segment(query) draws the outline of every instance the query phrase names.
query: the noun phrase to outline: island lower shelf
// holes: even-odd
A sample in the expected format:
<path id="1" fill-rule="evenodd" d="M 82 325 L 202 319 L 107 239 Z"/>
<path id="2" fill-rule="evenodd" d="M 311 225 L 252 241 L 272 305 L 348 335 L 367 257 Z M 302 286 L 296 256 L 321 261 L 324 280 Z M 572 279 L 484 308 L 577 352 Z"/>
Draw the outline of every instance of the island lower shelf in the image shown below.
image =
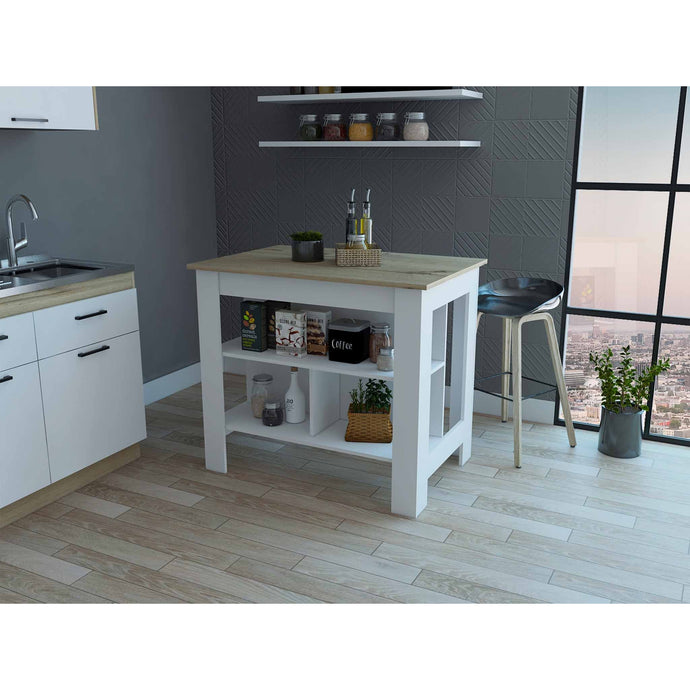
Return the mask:
<path id="1" fill-rule="evenodd" d="M 279 426 L 273 427 L 265 426 L 260 419 L 253 416 L 249 403 L 244 403 L 227 411 L 225 416 L 227 433 L 237 431 L 283 442 L 309 446 L 322 449 L 349 454 L 370 459 L 390 462 L 392 458 L 392 443 L 371 443 L 349 442 L 344 440 L 347 423 L 346 419 L 339 419 L 322 431 L 312 436 L 309 432 L 309 420 L 299 424 L 289 424 L 285 422 Z"/>

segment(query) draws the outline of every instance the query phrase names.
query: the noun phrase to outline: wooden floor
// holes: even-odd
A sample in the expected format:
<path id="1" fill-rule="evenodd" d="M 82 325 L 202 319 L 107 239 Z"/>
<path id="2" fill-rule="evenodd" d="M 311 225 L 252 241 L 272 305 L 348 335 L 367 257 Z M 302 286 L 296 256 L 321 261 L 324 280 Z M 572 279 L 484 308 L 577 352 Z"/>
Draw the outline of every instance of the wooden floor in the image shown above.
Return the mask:
<path id="1" fill-rule="evenodd" d="M 523 468 L 512 469 L 512 426 L 487 417 L 476 417 L 472 460 L 462 469 L 451 459 L 430 478 L 428 507 L 415 522 L 389 514 L 390 466 L 376 462 L 234 434 L 228 438 L 230 471 L 224 476 L 204 470 L 200 388 L 195 386 L 147 407 L 148 435 L 139 460 L 0 530 L 0 602 L 158 602 L 529 603 L 678 602 L 690 600 L 690 449 L 646 442 L 640 459 L 618 460 L 596 453 L 596 434 L 578 431 L 578 447 L 569 449 L 564 428 L 525 424 Z M 244 401 L 244 379 L 227 375 L 227 406 Z"/>

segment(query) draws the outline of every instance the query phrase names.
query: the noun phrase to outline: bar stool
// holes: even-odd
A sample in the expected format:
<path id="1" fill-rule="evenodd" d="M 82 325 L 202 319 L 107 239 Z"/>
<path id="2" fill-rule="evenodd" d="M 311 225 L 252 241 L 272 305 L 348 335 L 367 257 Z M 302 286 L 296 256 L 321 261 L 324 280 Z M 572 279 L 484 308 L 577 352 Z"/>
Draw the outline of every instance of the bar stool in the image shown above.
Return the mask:
<path id="1" fill-rule="evenodd" d="M 501 376 L 501 395 L 479 388 L 475 389 L 502 399 L 501 406 L 501 420 L 506 423 L 508 416 L 508 401 L 513 401 L 514 449 L 514 463 L 516 468 L 521 467 L 522 413 L 522 400 L 539 396 L 558 389 L 570 446 L 575 448 L 576 442 L 556 333 L 552 316 L 548 312 L 560 304 L 564 287 L 553 281 L 535 278 L 520 277 L 496 280 L 480 286 L 478 296 L 478 325 L 482 315 L 493 315 L 502 319 L 503 332 L 502 369 L 501 373 L 479 378 L 478 382 Z M 521 349 L 522 345 L 522 325 L 531 321 L 543 321 L 545 328 L 557 386 L 522 375 Z M 522 379 L 550 386 L 549 388 L 529 396 L 522 397 Z M 508 396 L 512 377 L 512 397 Z"/>

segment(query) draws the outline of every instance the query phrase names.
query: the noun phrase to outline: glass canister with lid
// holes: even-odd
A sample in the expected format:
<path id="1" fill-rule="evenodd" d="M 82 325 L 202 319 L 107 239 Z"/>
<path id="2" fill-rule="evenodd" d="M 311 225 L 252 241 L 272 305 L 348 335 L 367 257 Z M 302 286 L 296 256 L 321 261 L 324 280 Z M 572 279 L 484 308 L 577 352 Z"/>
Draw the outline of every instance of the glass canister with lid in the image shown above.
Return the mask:
<path id="1" fill-rule="evenodd" d="M 337 113 L 324 115 L 323 124 L 323 139 L 327 141 L 343 141 L 347 140 L 347 133 L 345 123 L 341 114 Z"/>
<path id="2" fill-rule="evenodd" d="M 372 124 L 368 113 L 354 113 L 350 115 L 348 132 L 350 141 L 372 141 L 374 133 Z"/>
<path id="3" fill-rule="evenodd" d="M 375 139 L 378 141 L 396 141 L 400 139 L 400 126 L 398 122 L 398 114 L 393 112 L 391 113 L 378 113 L 375 134 Z"/>
<path id="4" fill-rule="evenodd" d="M 316 114 L 306 114 L 300 116 L 300 126 L 299 131 L 300 139 L 304 141 L 316 141 L 321 139 L 322 135 L 322 127 Z"/>
<path id="5" fill-rule="evenodd" d="M 392 345 L 390 334 L 390 326 L 386 323 L 372 323 L 371 326 L 369 346 L 369 357 L 370 361 L 376 363 L 381 349 L 384 348 L 390 348 Z"/>
<path id="6" fill-rule="evenodd" d="M 405 117 L 403 131 L 403 139 L 407 141 L 427 141 L 429 138 L 429 127 L 424 112 L 406 112 Z"/>
<path id="7" fill-rule="evenodd" d="M 382 347 L 379 352 L 376 364 L 377 364 L 377 369 L 381 371 L 394 371 L 394 349 L 389 347 Z"/>
<path id="8" fill-rule="evenodd" d="M 264 425 L 269 427 L 278 426 L 282 424 L 284 420 L 284 412 L 283 407 L 280 401 L 271 399 L 272 400 L 267 401 L 262 412 L 262 421 Z"/>
<path id="9" fill-rule="evenodd" d="M 256 418 L 261 418 L 266 401 L 270 398 L 270 388 L 273 381 L 273 376 L 266 373 L 259 373 L 252 376 L 252 386 L 250 402 L 253 415 Z"/>

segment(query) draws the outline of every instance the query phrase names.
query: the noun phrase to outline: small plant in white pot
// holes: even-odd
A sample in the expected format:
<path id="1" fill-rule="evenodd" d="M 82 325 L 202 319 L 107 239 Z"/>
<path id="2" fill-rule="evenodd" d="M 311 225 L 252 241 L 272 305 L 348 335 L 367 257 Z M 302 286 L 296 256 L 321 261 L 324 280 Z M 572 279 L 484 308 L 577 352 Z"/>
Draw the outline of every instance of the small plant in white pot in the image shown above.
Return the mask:
<path id="1" fill-rule="evenodd" d="M 621 360 L 618 366 L 614 367 L 612 350 L 609 348 L 602 354 L 590 352 L 589 357 L 594 366 L 601 384 L 601 397 L 602 405 L 598 447 L 599 452 L 615 457 L 630 458 L 640 456 L 641 450 L 643 413 L 648 410 L 647 400 L 651 385 L 659 374 L 670 369 L 670 359 L 660 359 L 655 363 L 637 370 L 632 361 L 630 346 L 624 346 L 620 353 Z"/>

